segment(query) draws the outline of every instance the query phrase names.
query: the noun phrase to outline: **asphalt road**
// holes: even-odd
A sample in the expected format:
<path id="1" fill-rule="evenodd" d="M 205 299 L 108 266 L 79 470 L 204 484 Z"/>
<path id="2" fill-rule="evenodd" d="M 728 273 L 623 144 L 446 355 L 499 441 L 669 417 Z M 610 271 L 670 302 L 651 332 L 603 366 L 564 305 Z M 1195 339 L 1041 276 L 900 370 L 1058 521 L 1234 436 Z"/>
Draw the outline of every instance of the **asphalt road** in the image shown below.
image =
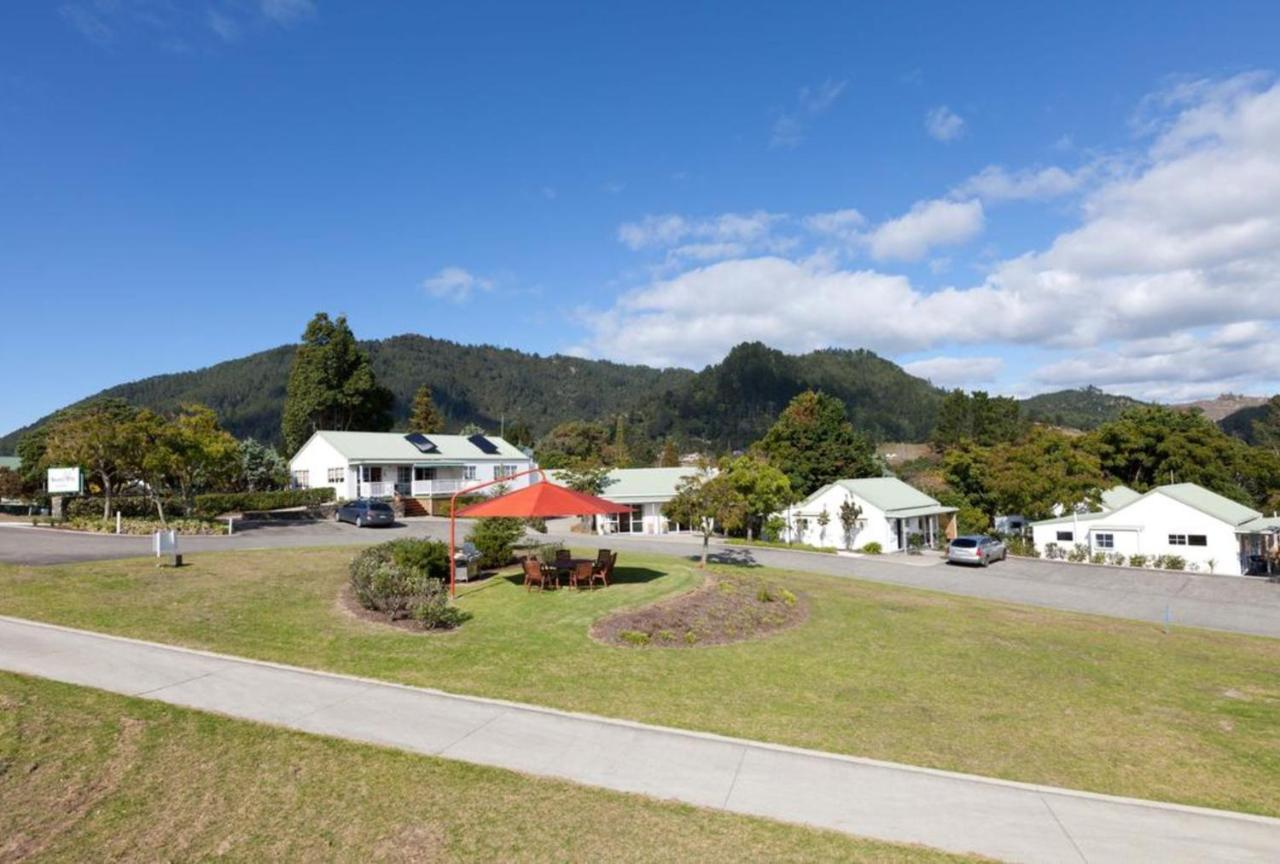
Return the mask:
<path id="1" fill-rule="evenodd" d="M 1044 607 L 1178 626 L 1192 626 L 1280 638 L 1280 585 L 1252 578 L 1099 567 L 1022 559 L 1000 562 L 987 569 L 949 566 L 934 558 L 898 556 L 851 557 L 783 550 L 725 546 L 717 542 L 712 549 L 716 561 L 793 569 Z M 448 539 L 448 522 L 436 519 L 415 519 L 391 528 L 357 529 L 347 524 L 309 523 L 246 528 L 229 537 L 183 537 L 180 546 L 185 555 L 222 550 L 364 544 L 404 536 Z M 0 561 L 38 565 L 150 555 L 150 538 L 83 534 L 0 522 Z M 553 530 L 548 536 L 582 546 L 602 545 L 657 554 L 697 556 L 701 541 L 686 537 L 590 537 Z"/>

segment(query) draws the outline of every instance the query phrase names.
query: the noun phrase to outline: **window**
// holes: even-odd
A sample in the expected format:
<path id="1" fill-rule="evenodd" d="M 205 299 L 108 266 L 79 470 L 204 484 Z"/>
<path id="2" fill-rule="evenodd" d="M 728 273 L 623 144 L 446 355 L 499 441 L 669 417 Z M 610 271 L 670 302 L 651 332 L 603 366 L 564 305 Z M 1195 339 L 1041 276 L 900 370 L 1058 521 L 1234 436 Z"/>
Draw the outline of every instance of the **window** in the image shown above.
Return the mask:
<path id="1" fill-rule="evenodd" d="M 309 488 L 309 470 L 304 469 L 302 470 L 296 470 L 292 472 L 293 487 L 303 489 Z"/>
<path id="2" fill-rule="evenodd" d="M 1168 544 L 1172 546 L 1183 546 L 1188 545 L 1188 539 L 1186 534 L 1170 534 L 1168 537 Z"/>
<path id="3" fill-rule="evenodd" d="M 1071 542 L 1075 539 L 1072 531 L 1058 531 L 1056 534 L 1057 541 L 1064 542 Z"/>
<path id="4" fill-rule="evenodd" d="M 327 469 L 327 481 L 329 484 L 342 483 L 345 479 L 345 467 L 336 467 Z"/>
<path id="5" fill-rule="evenodd" d="M 368 482 L 378 483 L 382 482 L 382 466 L 362 466 L 361 471 L 361 481 Z"/>
<path id="6" fill-rule="evenodd" d="M 1193 534 L 1188 536 L 1188 545 L 1193 546 L 1199 546 L 1203 547 L 1207 546 L 1207 535 L 1197 535 Z"/>
<path id="7" fill-rule="evenodd" d="M 463 480 L 473 481 L 477 479 L 477 469 L 475 465 L 467 465 L 463 467 Z"/>
<path id="8" fill-rule="evenodd" d="M 518 466 L 509 464 L 494 465 L 494 480 L 504 480 L 509 478 L 518 473 Z"/>
<path id="9" fill-rule="evenodd" d="M 415 466 L 413 472 L 413 479 L 416 481 L 430 481 L 435 479 L 435 468 L 420 466 Z"/>
<path id="10" fill-rule="evenodd" d="M 1096 548 L 1103 549 L 1114 549 L 1114 535 L 1111 533 L 1098 533 L 1094 535 L 1094 544 Z"/>
<path id="11" fill-rule="evenodd" d="M 406 485 L 411 482 L 412 474 L 412 470 L 411 466 L 397 466 L 397 484 Z"/>

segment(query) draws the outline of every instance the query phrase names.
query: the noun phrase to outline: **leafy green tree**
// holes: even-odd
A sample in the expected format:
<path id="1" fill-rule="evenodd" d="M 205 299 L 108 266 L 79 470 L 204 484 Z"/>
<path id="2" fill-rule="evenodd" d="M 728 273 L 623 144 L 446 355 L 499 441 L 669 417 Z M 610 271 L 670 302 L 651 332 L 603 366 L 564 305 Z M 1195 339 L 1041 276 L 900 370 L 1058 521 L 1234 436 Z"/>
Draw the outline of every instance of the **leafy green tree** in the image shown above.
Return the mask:
<path id="1" fill-rule="evenodd" d="M 576 468 L 561 469 L 560 476 L 563 485 L 576 491 L 598 496 L 604 494 L 608 486 L 614 482 L 610 475 L 610 468 L 603 466 L 585 466 Z"/>
<path id="2" fill-rule="evenodd" d="M 482 435 L 488 435 L 487 430 L 482 426 L 474 422 L 468 422 L 461 427 L 458 434 L 465 436 Z"/>
<path id="3" fill-rule="evenodd" d="M 697 473 L 684 479 L 677 488 L 677 494 L 662 507 L 668 519 L 691 526 L 702 533 L 701 567 L 706 567 L 708 556 L 710 538 L 717 525 L 726 530 L 734 530 L 746 516 L 746 502 L 723 475 L 713 475 L 708 464 L 704 464 Z"/>
<path id="4" fill-rule="evenodd" d="M 377 383 L 368 355 L 359 347 L 344 315 L 331 320 L 326 313 L 318 313 L 308 324 L 295 354 L 289 376 L 282 427 L 287 453 L 295 453 L 316 430 L 348 430 L 385 431 L 391 428 L 392 393 Z"/>
<path id="5" fill-rule="evenodd" d="M 971 394 L 957 388 L 948 393 L 940 406 L 937 423 L 931 436 L 932 443 L 941 450 L 968 442 L 984 446 L 1015 441 L 1025 432 L 1027 425 L 1021 415 L 1018 401 L 1009 397 L 992 397 L 984 391 L 975 391 Z"/>
<path id="6" fill-rule="evenodd" d="M 182 500 L 188 511 L 193 510 L 195 494 L 230 486 L 236 476 L 240 463 L 241 450 L 238 442 L 219 426 L 216 415 L 210 408 L 200 405 L 185 405 L 176 415 L 161 422 L 151 447 L 157 450 L 153 457 L 167 462 L 164 472 L 173 490 Z"/>
<path id="7" fill-rule="evenodd" d="M 409 422 L 409 431 L 425 434 L 440 433 L 444 428 L 444 419 L 433 401 L 431 388 L 424 384 L 418 388 L 414 397 Z"/>
<path id="8" fill-rule="evenodd" d="M 1197 411 L 1183 411 L 1161 406 L 1144 406 L 1127 411 L 1119 419 L 1100 426 L 1086 438 L 1107 474 L 1140 491 L 1168 483 L 1191 482 L 1238 501 L 1259 501 L 1262 495 L 1252 474 L 1258 465 L 1246 445 L 1225 433 Z"/>
<path id="9" fill-rule="evenodd" d="M 851 498 L 847 498 L 840 504 L 838 515 L 845 547 L 853 548 L 854 537 L 859 521 L 863 514 L 861 507 Z"/>
<path id="10" fill-rule="evenodd" d="M 501 567 L 510 562 L 514 553 L 514 546 L 524 537 L 525 525 L 524 521 L 518 518 L 501 517 L 479 518 L 466 539 L 474 544 L 480 555 L 480 565 L 488 567 Z"/>
<path id="11" fill-rule="evenodd" d="M 880 472 L 872 443 L 866 436 L 856 431 L 846 417 L 844 405 L 839 399 L 822 393 L 807 391 L 795 397 L 756 446 L 757 450 L 788 476 L 793 492 L 799 497 L 807 496 L 820 487 L 837 479 L 879 476 Z"/>
<path id="12" fill-rule="evenodd" d="M 518 419 L 507 424 L 502 437 L 514 446 L 521 448 L 532 447 L 535 442 L 534 436 L 529 424 Z"/>
<path id="13" fill-rule="evenodd" d="M 610 442 L 609 429 L 598 423 L 576 420 L 562 423 L 554 428 L 538 443 L 535 453 L 538 463 L 547 469 L 574 468 L 607 464 L 606 455 Z"/>
<path id="14" fill-rule="evenodd" d="M 19 499 L 25 497 L 26 487 L 22 474 L 8 467 L 0 467 L 0 499 Z"/>
<path id="15" fill-rule="evenodd" d="M 780 510 L 793 500 L 790 480 L 785 474 L 758 455 L 748 454 L 725 461 L 721 476 L 742 496 L 746 510 L 744 522 L 748 539 L 753 539 L 757 527 L 771 514 Z"/>
<path id="16" fill-rule="evenodd" d="M 109 518 L 113 493 L 131 478 L 127 466 L 134 453 L 142 447 L 136 422 L 140 411 L 119 399 L 104 399 L 68 413 L 49 427 L 45 441 L 45 451 L 42 462 L 44 468 L 56 466 L 78 466 L 101 491 L 104 503 L 103 519 Z"/>
<path id="17" fill-rule="evenodd" d="M 664 443 L 657 462 L 657 467 L 678 467 L 680 464 L 680 455 L 675 443 L 672 439 L 668 438 Z"/>
<path id="18" fill-rule="evenodd" d="M 604 454 L 606 461 L 612 466 L 621 468 L 630 467 L 632 463 L 632 455 L 628 443 L 624 416 L 619 414 L 615 421 L 615 429 L 612 442 Z"/>
<path id="19" fill-rule="evenodd" d="M 289 469 L 288 464 L 276 449 L 251 438 L 240 443 L 239 460 L 239 481 L 237 485 L 244 491 L 267 491 L 287 488 L 289 479 Z"/>
<path id="20" fill-rule="evenodd" d="M 1280 396 L 1274 396 L 1266 403 L 1260 416 L 1251 423 L 1252 440 L 1255 445 L 1270 450 L 1275 454 L 1280 455 Z"/>

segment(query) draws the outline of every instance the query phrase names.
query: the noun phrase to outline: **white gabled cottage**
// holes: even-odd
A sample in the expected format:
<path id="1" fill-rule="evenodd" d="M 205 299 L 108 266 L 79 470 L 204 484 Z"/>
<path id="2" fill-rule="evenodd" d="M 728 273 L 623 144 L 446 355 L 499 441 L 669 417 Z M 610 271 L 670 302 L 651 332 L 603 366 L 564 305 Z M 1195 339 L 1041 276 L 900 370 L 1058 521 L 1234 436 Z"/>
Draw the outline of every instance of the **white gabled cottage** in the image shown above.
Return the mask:
<path id="1" fill-rule="evenodd" d="M 536 467 L 530 456 L 497 436 L 430 435 L 374 432 L 316 431 L 290 460 L 292 486 L 299 488 L 334 487 L 338 499 L 405 497 L 434 498 L 451 495 L 467 486 L 485 481 L 509 477 Z M 518 488 L 540 479 L 535 474 L 515 479 L 511 485 Z"/>
<path id="2" fill-rule="evenodd" d="M 1091 553 L 1103 553 L 1132 559 L 1136 554 L 1150 558 L 1168 555 L 1178 556 L 1198 570 L 1236 576 L 1258 569 L 1260 558 L 1264 559 L 1274 548 L 1276 535 L 1280 532 L 1280 519 L 1266 518 L 1257 511 L 1191 482 L 1154 487 L 1143 495 L 1121 486 L 1104 493 L 1101 512 L 1071 513 L 1032 524 L 1033 542 L 1043 555 L 1051 544 L 1066 552 L 1079 545 Z"/>
<path id="3" fill-rule="evenodd" d="M 943 539 L 955 537 L 955 508 L 944 506 L 934 499 L 897 478 L 882 477 L 840 480 L 819 489 L 802 502 L 779 514 L 787 521 L 786 540 L 849 550 L 861 549 L 869 543 L 878 543 L 884 553 L 909 549 L 911 535 L 920 535 L 925 546 L 932 547 Z M 850 502 L 860 510 L 857 518 L 847 535 L 840 517 L 844 502 Z"/>

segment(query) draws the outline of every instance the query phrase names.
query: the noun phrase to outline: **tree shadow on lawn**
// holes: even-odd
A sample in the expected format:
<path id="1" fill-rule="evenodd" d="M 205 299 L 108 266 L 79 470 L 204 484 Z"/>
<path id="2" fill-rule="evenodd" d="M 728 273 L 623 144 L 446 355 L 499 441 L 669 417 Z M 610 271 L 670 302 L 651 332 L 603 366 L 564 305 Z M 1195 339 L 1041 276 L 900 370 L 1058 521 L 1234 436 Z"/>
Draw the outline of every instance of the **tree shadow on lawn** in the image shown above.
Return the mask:
<path id="1" fill-rule="evenodd" d="M 667 572 L 641 567 L 620 567 L 615 570 L 610 579 L 610 586 L 622 584 L 637 584 L 646 583 L 667 575 Z M 523 586 L 525 577 L 522 570 L 507 574 L 499 574 L 498 578 L 504 579 L 512 585 Z M 561 575 L 559 583 L 563 589 L 569 587 L 567 575 Z M 597 584 L 595 591 L 604 587 Z M 585 588 L 580 590 L 589 590 Z"/>
<path id="2" fill-rule="evenodd" d="M 744 567 L 760 567 L 765 566 L 756 560 L 750 549 L 731 549 L 725 548 L 710 553 L 707 560 L 709 564 Z M 699 554 L 688 556 L 691 561 L 699 562 L 701 558 Z"/>

